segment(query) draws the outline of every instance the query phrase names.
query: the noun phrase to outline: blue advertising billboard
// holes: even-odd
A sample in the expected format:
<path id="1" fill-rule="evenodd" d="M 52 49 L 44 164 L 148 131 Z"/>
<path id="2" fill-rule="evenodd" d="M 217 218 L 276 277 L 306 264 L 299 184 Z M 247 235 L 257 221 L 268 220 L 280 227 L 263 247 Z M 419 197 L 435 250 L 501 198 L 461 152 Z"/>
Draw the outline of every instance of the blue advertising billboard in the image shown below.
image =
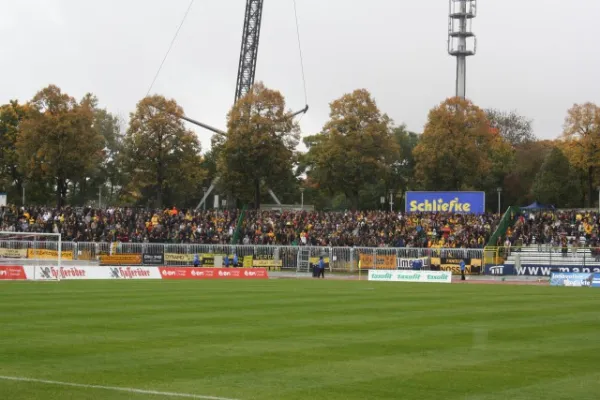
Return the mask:
<path id="1" fill-rule="evenodd" d="M 594 274 L 584 273 L 554 273 L 551 275 L 550 286 L 559 286 L 582 287 L 588 287 L 592 286 Z"/>
<path id="2" fill-rule="evenodd" d="M 485 265 L 484 272 L 487 275 L 492 275 L 503 276 L 507 275 L 526 276 L 549 276 L 553 273 L 577 273 L 594 274 L 598 276 L 598 282 L 600 288 L 600 266 L 585 266 L 551 265 L 527 265 L 515 266 L 514 264 L 502 265 L 489 265 Z"/>
<path id="3" fill-rule="evenodd" d="M 485 192 L 406 192 L 406 198 L 405 211 L 409 213 L 422 212 L 459 213 L 482 214 L 485 212 Z"/>

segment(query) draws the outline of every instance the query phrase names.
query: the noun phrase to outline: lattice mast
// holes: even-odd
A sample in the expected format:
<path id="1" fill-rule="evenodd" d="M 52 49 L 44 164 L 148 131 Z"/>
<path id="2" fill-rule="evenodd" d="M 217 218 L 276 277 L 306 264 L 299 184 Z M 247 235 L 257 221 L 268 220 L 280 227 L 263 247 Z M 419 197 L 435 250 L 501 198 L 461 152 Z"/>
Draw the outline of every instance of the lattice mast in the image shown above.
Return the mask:
<path id="1" fill-rule="evenodd" d="M 245 17 L 241 47 L 237 80 L 235 98 L 235 103 L 248 92 L 254 83 L 261 26 L 263 4 L 263 0 L 247 0 L 246 6 Z"/>
<path id="2" fill-rule="evenodd" d="M 448 53 L 457 58 L 456 81 L 456 97 L 465 98 L 466 94 L 466 57 L 476 55 L 477 40 L 475 35 L 472 30 L 472 22 L 477 13 L 477 0 L 449 0 L 449 22 L 448 45 Z"/>

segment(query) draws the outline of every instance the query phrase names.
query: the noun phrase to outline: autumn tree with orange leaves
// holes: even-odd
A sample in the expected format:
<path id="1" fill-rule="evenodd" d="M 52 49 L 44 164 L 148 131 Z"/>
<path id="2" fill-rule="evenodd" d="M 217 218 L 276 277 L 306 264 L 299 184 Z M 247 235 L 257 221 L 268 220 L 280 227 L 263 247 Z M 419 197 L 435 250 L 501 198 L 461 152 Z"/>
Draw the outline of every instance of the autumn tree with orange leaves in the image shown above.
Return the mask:
<path id="1" fill-rule="evenodd" d="M 502 167 L 512 156 L 512 151 L 496 130 L 491 129 L 489 122 L 484 111 L 468 100 L 457 98 L 450 98 L 431 110 L 422 137 L 414 151 L 416 162 L 416 176 L 425 190 L 481 190 L 483 186 L 498 185 L 507 171 Z"/>
<path id="2" fill-rule="evenodd" d="M 586 175 L 587 185 L 586 191 L 587 193 L 586 198 L 588 207 L 592 206 L 595 192 L 594 183 L 600 167 L 600 107 L 590 102 L 583 104 L 575 104 L 572 108 L 568 110 L 564 125 L 563 136 L 565 151 L 566 155 L 573 166 L 579 169 Z"/>

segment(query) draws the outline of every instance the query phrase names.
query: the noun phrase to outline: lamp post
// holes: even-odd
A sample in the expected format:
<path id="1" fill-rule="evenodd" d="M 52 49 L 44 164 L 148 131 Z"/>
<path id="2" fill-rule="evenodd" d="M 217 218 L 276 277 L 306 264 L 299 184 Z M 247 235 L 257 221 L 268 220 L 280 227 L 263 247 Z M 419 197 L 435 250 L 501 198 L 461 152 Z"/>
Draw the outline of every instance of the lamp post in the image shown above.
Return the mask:
<path id="1" fill-rule="evenodd" d="M 393 196 L 394 192 L 391 188 L 389 191 L 390 199 L 390 212 L 393 212 Z"/>
<path id="2" fill-rule="evenodd" d="M 502 188 L 500 187 L 497 188 L 498 202 L 498 215 L 502 214 L 501 213 L 501 198 Z"/>
<path id="3" fill-rule="evenodd" d="M 300 188 L 301 196 L 301 208 L 303 211 L 304 199 L 304 194 L 305 188 L 301 187 L 303 188 Z"/>
<path id="4" fill-rule="evenodd" d="M 206 200 L 207 202 L 206 196 L 207 188 L 205 187 L 203 187 L 204 197 L 205 201 L 203 203 L 203 211 L 207 210 L 206 209 Z"/>
<path id="5" fill-rule="evenodd" d="M 599 195 L 599 203 L 598 208 L 600 213 L 600 186 L 597 187 L 597 188 Z"/>
<path id="6" fill-rule="evenodd" d="M 385 197 L 386 196 L 381 196 L 380 199 L 382 210 L 386 210 L 385 209 L 384 205 L 386 200 Z"/>

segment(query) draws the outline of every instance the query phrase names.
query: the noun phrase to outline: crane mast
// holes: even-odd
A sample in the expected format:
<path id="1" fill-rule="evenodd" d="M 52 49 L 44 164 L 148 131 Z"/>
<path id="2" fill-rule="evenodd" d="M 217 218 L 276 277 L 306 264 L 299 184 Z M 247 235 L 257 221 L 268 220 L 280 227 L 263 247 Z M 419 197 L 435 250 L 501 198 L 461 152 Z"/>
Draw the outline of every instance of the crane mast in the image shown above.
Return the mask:
<path id="1" fill-rule="evenodd" d="M 244 24 L 239 63 L 235 97 L 235 102 L 246 95 L 254 83 L 261 26 L 263 4 L 263 0 L 247 0 L 246 7 Z"/>
<path id="2" fill-rule="evenodd" d="M 263 4 L 263 0 L 247 0 L 246 7 L 242 40 L 239 63 L 235 97 L 235 103 L 249 92 L 254 83 L 262 17 Z M 211 131 L 223 137 L 227 136 L 227 132 L 203 123 L 184 115 L 178 115 L 177 117 L 195 125 Z M 218 175 L 213 181 L 196 208 L 198 209 L 202 207 L 220 179 Z M 290 119 L 307 112 L 309 108 L 307 104 L 302 110 L 286 115 L 283 119 Z M 277 204 L 281 204 L 273 191 L 269 187 L 268 192 Z"/>

